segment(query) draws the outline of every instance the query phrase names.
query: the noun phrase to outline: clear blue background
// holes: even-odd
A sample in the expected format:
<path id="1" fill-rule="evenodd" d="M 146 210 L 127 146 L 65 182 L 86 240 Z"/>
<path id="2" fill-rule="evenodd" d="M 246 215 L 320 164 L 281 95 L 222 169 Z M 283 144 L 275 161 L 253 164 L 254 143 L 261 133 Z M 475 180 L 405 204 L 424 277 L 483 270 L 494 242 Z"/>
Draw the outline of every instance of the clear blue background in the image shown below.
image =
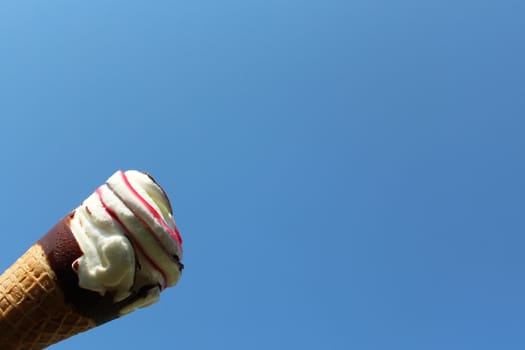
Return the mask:
<path id="1" fill-rule="evenodd" d="M 127 1 L 7 1 L 0 4 L 0 180 L 3 192 L 1 204 L 0 266 L 5 269 L 27 248 L 117 169 L 149 170 L 170 194 L 185 244 L 185 273 L 179 285 L 163 293 L 160 303 L 56 345 L 51 349 L 477 349 L 525 349 L 525 184 L 525 24 L 525 1 L 365 0 L 314 0 Z"/>

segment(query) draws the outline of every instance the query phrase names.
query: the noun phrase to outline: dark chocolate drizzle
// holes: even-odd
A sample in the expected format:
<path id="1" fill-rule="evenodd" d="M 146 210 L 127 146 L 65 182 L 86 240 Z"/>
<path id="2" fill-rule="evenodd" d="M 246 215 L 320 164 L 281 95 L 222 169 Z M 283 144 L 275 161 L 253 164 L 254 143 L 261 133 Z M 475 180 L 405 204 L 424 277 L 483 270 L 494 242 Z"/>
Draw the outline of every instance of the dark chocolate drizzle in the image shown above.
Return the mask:
<path id="1" fill-rule="evenodd" d="M 139 299 L 144 298 L 150 288 L 157 288 L 157 286 L 145 286 L 122 301 L 114 303 L 113 298 L 113 293 L 107 293 L 103 296 L 96 292 L 81 288 L 79 284 L 78 276 L 72 266 L 73 262 L 84 254 L 81 250 L 68 225 L 73 213 L 60 220 L 46 235 L 44 235 L 38 242 L 44 251 L 51 267 L 54 271 L 57 277 L 57 282 L 61 289 L 65 298 L 65 302 L 71 304 L 75 311 L 84 316 L 93 319 L 99 325 L 107 322 L 119 317 L 119 313 L 121 309 Z"/>
<path id="2" fill-rule="evenodd" d="M 152 175 L 147 172 L 142 172 L 158 187 L 165 198 L 167 202 L 169 211 L 171 213 L 173 213 L 172 207 L 170 202 L 169 198 L 164 190 L 158 183 Z"/>

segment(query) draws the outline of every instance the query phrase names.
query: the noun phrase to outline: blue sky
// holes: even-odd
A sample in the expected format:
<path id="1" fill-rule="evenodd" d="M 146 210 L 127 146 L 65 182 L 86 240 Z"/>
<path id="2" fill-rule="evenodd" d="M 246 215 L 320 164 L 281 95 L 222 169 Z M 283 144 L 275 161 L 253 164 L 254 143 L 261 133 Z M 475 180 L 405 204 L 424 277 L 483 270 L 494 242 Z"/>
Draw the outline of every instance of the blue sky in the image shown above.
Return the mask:
<path id="1" fill-rule="evenodd" d="M 170 194 L 185 245 L 185 272 L 178 286 L 166 291 L 158 304 L 58 344 L 51 349 L 173 348 L 178 349 L 523 349 L 525 345 L 524 218 L 525 80 L 524 3 L 519 1 L 273 1 L 218 1 L 6 2 L 0 6 L 0 157 L 4 195 L 0 205 L 2 222 L 0 268 L 6 268 L 27 248 L 117 169 L 149 170 Z"/>

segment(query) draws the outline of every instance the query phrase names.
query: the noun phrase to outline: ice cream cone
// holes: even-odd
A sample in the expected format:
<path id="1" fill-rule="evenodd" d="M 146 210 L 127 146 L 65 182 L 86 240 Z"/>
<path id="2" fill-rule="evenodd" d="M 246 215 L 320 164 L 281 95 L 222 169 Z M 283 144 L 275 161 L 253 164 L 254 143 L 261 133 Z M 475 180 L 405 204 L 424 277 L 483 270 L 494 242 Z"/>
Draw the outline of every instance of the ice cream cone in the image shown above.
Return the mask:
<path id="1" fill-rule="evenodd" d="M 56 275 L 48 262 L 43 248 L 39 244 L 35 244 L 0 276 L 0 349 L 9 350 L 25 350 L 42 349 L 78 333 L 88 330 L 97 324 L 91 319 L 80 315 L 69 305 L 65 301 L 63 292 L 57 282 Z"/>
<path id="2" fill-rule="evenodd" d="M 165 193 L 149 175 L 133 171 L 124 173 L 119 171 L 77 208 L 59 222 L 0 276 L 0 350 L 38 350 L 117 318 L 138 308 L 147 306 L 157 301 L 161 290 L 177 283 L 181 273 L 182 242 L 172 217 L 171 207 Z"/>

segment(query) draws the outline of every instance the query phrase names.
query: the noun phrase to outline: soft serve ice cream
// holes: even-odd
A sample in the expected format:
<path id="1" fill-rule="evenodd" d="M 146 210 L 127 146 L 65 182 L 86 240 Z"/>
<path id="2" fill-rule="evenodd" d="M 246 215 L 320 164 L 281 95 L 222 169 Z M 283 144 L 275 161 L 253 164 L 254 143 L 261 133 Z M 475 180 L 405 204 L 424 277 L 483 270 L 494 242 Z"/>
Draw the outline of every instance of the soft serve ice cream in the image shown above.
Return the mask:
<path id="1" fill-rule="evenodd" d="M 163 190 L 149 175 L 136 171 L 118 171 L 113 175 L 75 210 L 70 220 L 70 228 L 83 254 L 73 262 L 72 267 L 77 272 L 80 287 L 104 295 L 111 293 L 115 302 L 121 301 L 140 291 L 146 291 L 143 296 L 122 309 L 120 313 L 127 313 L 137 307 L 144 307 L 157 301 L 161 290 L 176 284 L 180 277 L 182 268 L 182 241 L 174 221 L 169 201 Z"/>

